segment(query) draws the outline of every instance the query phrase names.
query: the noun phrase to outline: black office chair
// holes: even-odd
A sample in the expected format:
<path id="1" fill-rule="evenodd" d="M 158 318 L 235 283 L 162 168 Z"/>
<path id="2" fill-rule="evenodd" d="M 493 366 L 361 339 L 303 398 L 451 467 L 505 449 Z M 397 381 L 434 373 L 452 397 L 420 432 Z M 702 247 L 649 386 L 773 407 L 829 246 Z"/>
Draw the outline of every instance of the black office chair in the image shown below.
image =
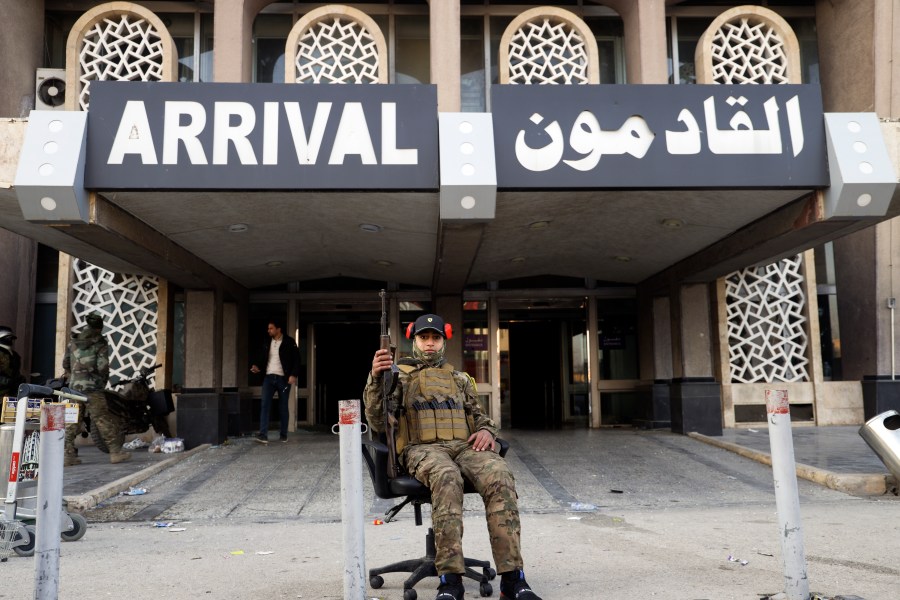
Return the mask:
<path id="1" fill-rule="evenodd" d="M 422 526 L 422 516 L 421 505 L 431 502 L 431 491 L 423 484 L 411 476 L 403 475 L 393 479 L 388 478 L 388 447 L 382 442 L 363 439 L 363 457 L 368 468 L 376 495 L 383 499 L 405 498 L 387 512 L 385 522 L 389 522 L 408 504 L 413 504 L 416 526 Z M 435 544 L 433 528 L 429 527 L 426 536 L 426 554 L 421 558 L 396 562 L 379 568 L 369 569 L 369 583 L 372 588 L 379 589 L 384 584 L 383 573 L 411 573 L 410 577 L 404 581 L 404 600 L 416 600 L 417 593 L 413 586 L 426 577 L 437 577 L 437 572 L 434 564 L 435 556 Z M 479 582 L 479 590 L 482 597 L 492 596 L 493 589 L 489 581 L 494 579 L 497 574 L 488 561 L 464 558 L 466 570 L 464 576 Z M 504 457 L 509 447 L 508 442 L 498 438 L 499 454 Z M 478 493 L 467 479 L 464 488 L 465 493 Z M 474 569 L 481 568 L 481 574 Z"/>

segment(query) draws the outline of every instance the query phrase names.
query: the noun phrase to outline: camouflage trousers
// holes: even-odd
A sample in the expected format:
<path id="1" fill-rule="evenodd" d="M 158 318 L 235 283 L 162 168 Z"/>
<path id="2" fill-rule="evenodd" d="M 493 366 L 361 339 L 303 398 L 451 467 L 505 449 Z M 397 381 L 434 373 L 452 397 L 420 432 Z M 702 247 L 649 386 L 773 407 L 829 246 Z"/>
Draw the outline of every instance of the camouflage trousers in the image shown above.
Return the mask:
<path id="1" fill-rule="evenodd" d="M 80 421 L 87 413 L 91 420 L 91 426 L 96 428 L 111 454 L 122 452 L 122 446 L 124 442 L 124 436 L 118 418 L 109 411 L 104 391 L 94 391 L 90 392 L 84 392 L 88 397 L 87 411 L 79 411 L 79 423 L 67 425 L 65 437 L 66 453 L 75 454 L 74 440 L 80 430 Z"/>
<path id="2" fill-rule="evenodd" d="M 75 439 L 81 430 L 84 417 L 87 415 L 87 405 L 83 402 L 74 401 L 78 408 L 78 414 L 76 423 L 67 423 L 65 426 L 65 454 L 73 456 L 78 454 L 75 446 Z"/>
<path id="3" fill-rule="evenodd" d="M 472 483 L 483 499 L 490 542 L 497 572 L 502 573 L 523 567 L 520 546 L 520 527 L 515 480 L 504 459 L 495 452 L 488 451 L 476 452 L 463 440 L 420 444 L 407 447 L 402 456 L 408 472 L 432 490 L 432 520 L 436 549 L 435 565 L 438 575 L 465 572 L 464 557 L 462 550 L 464 478 Z"/>

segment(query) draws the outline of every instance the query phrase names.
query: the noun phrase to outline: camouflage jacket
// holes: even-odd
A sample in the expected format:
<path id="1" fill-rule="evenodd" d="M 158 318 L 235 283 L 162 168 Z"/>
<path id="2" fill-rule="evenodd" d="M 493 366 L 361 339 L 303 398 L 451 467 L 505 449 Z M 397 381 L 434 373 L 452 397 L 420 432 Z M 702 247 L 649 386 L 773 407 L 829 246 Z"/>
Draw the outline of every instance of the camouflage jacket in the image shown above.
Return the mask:
<path id="1" fill-rule="evenodd" d="M 79 333 L 73 334 L 68 344 L 62 365 L 69 378 L 69 387 L 79 391 L 88 392 L 102 390 L 106 387 L 109 374 L 109 347 L 106 338 L 98 331 L 87 327 Z"/>
<path id="2" fill-rule="evenodd" d="M 19 354 L 13 350 L 9 349 L 5 346 L 0 346 L 0 396 L 16 396 L 19 384 L 25 381 L 20 372 L 21 366 L 21 360 Z"/>
<path id="3" fill-rule="evenodd" d="M 496 439 L 500 428 L 483 412 L 474 381 L 467 373 L 453 370 L 453 377 L 461 392 L 465 395 L 464 407 L 466 414 L 472 417 L 475 431 L 485 429 Z M 364 392 L 365 415 L 369 426 L 376 432 L 382 432 L 384 428 L 384 419 L 383 404 L 381 396 L 381 377 L 374 378 L 370 372 Z M 403 402 L 405 409 L 411 403 L 420 399 L 407 397 L 404 392 L 410 387 L 410 379 L 418 376 L 418 372 L 426 365 L 420 363 L 417 369 L 409 373 L 403 371 L 399 372 L 399 380 L 391 400 L 394 407 L 399 402 Z"/>

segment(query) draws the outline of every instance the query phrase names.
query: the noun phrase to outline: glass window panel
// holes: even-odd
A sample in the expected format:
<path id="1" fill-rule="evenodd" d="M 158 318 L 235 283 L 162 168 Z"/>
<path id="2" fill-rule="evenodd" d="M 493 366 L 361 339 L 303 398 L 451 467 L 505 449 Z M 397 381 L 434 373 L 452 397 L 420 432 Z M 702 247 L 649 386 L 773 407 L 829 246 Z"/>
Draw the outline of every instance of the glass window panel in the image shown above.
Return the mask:
<path id="1" fill-rule="evenodd" d="M 397 15 L 395 19 L 395 83 L 401 84 L 410 83 L 430 83 L 430 46 L 429 17 L 424 15 L 406 16 Z"/>
<path id="2" fill-rule="evenodd" d="M 598 17 L 589 17 L 584 20 L 596 38 L 598 46 L 599 60 L 600 82 L 605 84 L 620 83 L 625 83 L 624 60 L 622 50 L 624 39 L 624 25 L 622 20 L 618 18 Z"/>
<path id="3" fill-rule="evenodd" d="M 601 425 L 629 425 L 637 416 L 638 397 L 636 392 L 605 392 L 600 394 L 601 416 Z"/>
<path id="4" fill-rule="evenodd" d="M 489 340 L 490 341 L 487 302 L 468 301 L 464 303 L 463 322 L 463 351 L 464 371 L 473 377 L 478 383 L 490 383 Z"/>
<path id="5" fill-rule="evenodd" d="M 285 47 L 292 25 L 292 17 L 288 14 L 264 14 L 258 16 L 254 23 L 255 69 L 254 81 L 262 83 L 283 83 L 285 66 Z"/>
<path id="6" fill-rule="evenodd" d="M 677 31 L 678 65 L 679 84 L 696 84 L 695 54 L 697 43 L 702 35 L 712 22 L 713 18 L 679 18 L 672 20 Z M 673 83 L 671 43 L 671 29 L 668 29 L 669 37 L 667 45 L 669 56 L 669 82 Z"/>
<path id="7" fill-rule="evenodd" d="M 493 84 L 499 83 L 499 68 L 498 66 L 500 41 L 506 29 L 512 21 L 513 17 L 490 17 L 490 48 L 491 82 Z"/>
<path id="8" fill-rule="evenodd" d="M 480 17 L 462 17 L 461 22 L 461 111 L 466 112 L 484 112 L 486 108 L 486 98 L 484 64 L 484 34 L 483 29 L 484 19 Z"/>
<path id="9" fill-rule="evenodd" d="M 815 20 L 812 16 L 807 18 L 801 18 L 787 19 L 788 24 L 790 25 L 798 39 L 800 49 L 801 71 L 801 79 L 803 83 L 819 83 L 819 65 L 817 35 Z"/>
<path id="10" fill-rule="evenodd" d="M 602 380 L 629 379 L 639 379 L 637 315 L 636 299 L 631 298 L 625 299 L 598 299 L 599 373 Z"/>
<path id="11" fill-rule="evenodd" d="M 214 79 L 213 71 L 214 63 L 214 45 L 213 14 L 201 14 L 201 26 L 200 37 L 201 41 L 200 68 L 200 75 L 199 80 L 202 82 L 212 82 Z"/>

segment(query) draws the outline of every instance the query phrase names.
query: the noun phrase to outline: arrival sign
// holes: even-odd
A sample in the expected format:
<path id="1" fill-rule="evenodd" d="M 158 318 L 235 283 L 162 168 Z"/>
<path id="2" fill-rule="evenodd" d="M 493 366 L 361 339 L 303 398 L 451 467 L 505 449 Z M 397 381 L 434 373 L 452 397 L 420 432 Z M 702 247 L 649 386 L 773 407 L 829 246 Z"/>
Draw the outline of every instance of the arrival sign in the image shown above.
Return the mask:
<path id="1" fill-rule="evenodd" d="M 88 123 L 85 186 L 90 189 L 149 189 L 434 190 L 438 188 L 437 92 L 433 85 L 338 85 L 116 82 L 92 82 Z"/>

